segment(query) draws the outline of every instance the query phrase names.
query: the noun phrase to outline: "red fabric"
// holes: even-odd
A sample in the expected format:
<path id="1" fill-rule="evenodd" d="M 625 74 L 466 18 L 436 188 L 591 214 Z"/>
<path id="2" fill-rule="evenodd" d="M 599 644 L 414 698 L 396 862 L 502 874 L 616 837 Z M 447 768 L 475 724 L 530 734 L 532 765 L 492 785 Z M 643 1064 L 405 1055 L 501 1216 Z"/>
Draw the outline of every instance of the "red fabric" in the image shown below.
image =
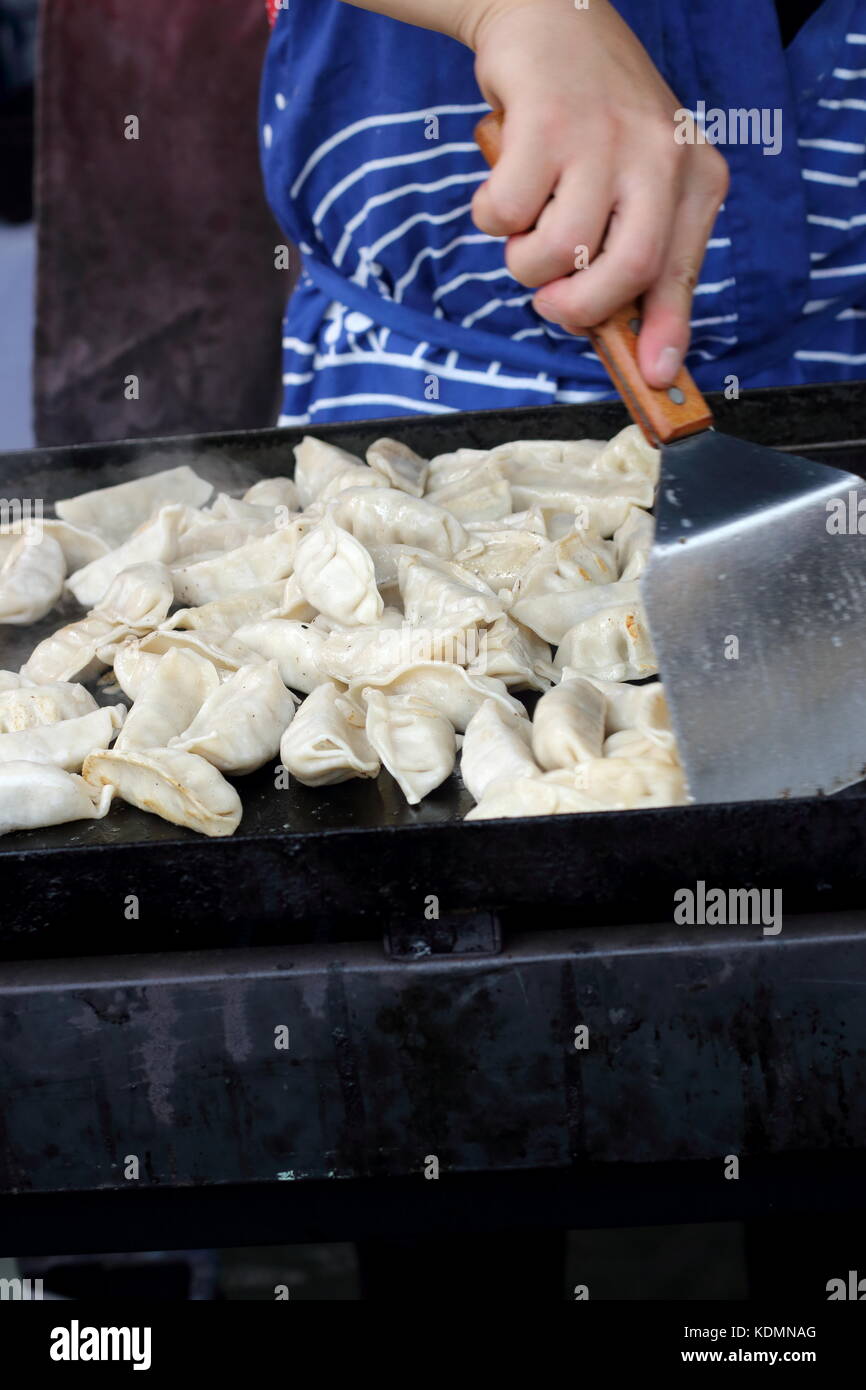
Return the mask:
<path id="1" fill-rule="evenodd" d="M 273 28 L 274 23 L 275 23 L 279 6 L 279 0 L 267 0 L 267 9 L 269 22 Z"/>

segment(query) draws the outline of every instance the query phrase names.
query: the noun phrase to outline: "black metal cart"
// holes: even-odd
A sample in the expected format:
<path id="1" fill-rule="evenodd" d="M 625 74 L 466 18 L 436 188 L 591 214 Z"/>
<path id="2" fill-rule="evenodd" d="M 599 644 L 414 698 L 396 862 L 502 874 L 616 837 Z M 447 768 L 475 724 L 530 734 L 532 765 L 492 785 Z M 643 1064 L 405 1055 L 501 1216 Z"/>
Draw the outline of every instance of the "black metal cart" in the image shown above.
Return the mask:
<path id="1" fill-rule="evenodd" d="M 297 785 L 278 791 L 268 768 L 243 782 L 244 822 L 232 840 L 208 841 L 125 806 L 105 819 L 0 839 L 0 1228 L 5 1249 L 58 1252 L 352 1238 L 411 1230 L 491 1230 L 740 1218 L 771 1212 L 852 1212 L 866 1209 L 866 784 L 831 798 L 463 824 L 470 801 L 457 778 L 414 809 L 384 779 L 313 792 Z M 215 483 L 234 488 L 289 469 L 298 431 L 275 431 L 52 450 L 0 457 L 0 492 L 48 500 L 188 460 Z M 756 392 L 712 402 L 722 429 L 866 473 L 865 385 Z M 608 436 L 626 421 L 616 403 L 327 426 L 315 432 L 357 452 L 383 432 L 397 433 L 423 454 L 526 437 Z M 674 926 L 673 893 L 699 881 L 718 887 L 781 889 L 784 928 Z M 17 667 L 36 639 L 8 628 L 0 637 L 0 667 Z M 725 1174 L 729 1157 L 739 1159 L 739 1178 Z"/>

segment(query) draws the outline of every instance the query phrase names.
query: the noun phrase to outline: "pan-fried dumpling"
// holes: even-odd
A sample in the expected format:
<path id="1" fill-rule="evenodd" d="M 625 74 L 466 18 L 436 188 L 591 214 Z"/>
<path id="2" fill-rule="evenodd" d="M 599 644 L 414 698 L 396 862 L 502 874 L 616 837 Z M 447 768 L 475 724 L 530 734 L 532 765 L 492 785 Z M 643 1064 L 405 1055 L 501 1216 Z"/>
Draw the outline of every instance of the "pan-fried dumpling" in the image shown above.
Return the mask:
<path id="1" fill-rule="evenodd" d="M 444 781 L 453 771 L 456 756 L 455 732 L 448 719 L 426 700 L 414 694 L 385 696 L 380 690 L 367 687 L 363 692 L 366 708 L 366 733 L 371 746 L 397 782 L 410 805 L 415 805 Z"/>
<path id="2" fill-rule="evenodd" d="M 279 618 L 267 618 L 243 626 L 235 631 L 234 637 L 237 642 L 266 660 L 276 662 L 281 679 L 287 687 L 309 694 L 327 679 L 320 665 L 321 650 L 326 639 L 324 632 L 308 623 Z"/>
<path id="3" fill-rule="evenodd" d="M 624 757 L 605 757 L 584 762 L 569 771 L 547 773 L 549 778 L 561 780 L 601 805 L 603 809 L 624 810 L 685 804 L 688 799 L 683 771 L 678 766 L 655 758 L 636 759 Z"/>
<path id="4" fill-rule="evenodd" d="M 624 587 L 612 582 L 601 584 L 578 582 L 570 588 L 543 590 L 525 595 L 520 591 L 508 611 L 511 617 L 556 646 L 560 644 L 569 630 L 588 616 L 635 600 L 637 589 L 630 582 Z M 599 595 L 613 591 L 612 598 L 605 599 Z"/>
<path id="5" fill-rule="evenodd" d="M 132 567 L 148 562 L 171 564 L 177 552 L 180 532 L 186 510 L 183 506 L 176 504 L 161 509 L 154 518 L 122 544 L 69 576 L 66 586 L 82 606 L 91 610 L 103 606 L 103 599 L 116 576 Z"/>
<path id="6" fill-rule="evenodd" d="M 77 622 L 63 627 L 37 645 L 21 672 L 22 677 L 34 684 L 45 684 L 59 681 L 86 680 L 96 676 L 113 660 L 118 644 L 131 635 L 142 635 L 162 621 L 171 604 L 173 594 L 170 576 L 164 566 L 152 563 L 133 566 L 116 577 L 102 601 L 102 606 Z"/>
<path id="7" fill-rule="evenodd" d="M 348 532 L 337 525 L 331 516 L 326 516 L 300 540 L 295 558 L 295 576 L 299 589 L 310 604 L 324 614 L 348 625 L 374 623 L 382 616 L 384 604 L 376 586 L 373 562 L 361 543 Z"/>
<path id="8" fill-rule="evenodd" d="M 579 763 L 602 756 L 605 733 L 605 698 L 595 685 L 578 676 L 555 687 L 542 696 L 535 708 L 532 726 L 532 747 L 536 760 L 545 771 L 574 767 Z"/>
<path id="9" fill-rule="evenodd" d="M 310 787 L 333 785 L 354 778 L 375 778 L 381 769 L 379 759 L 369 743 L 365 730 L 365 714 L 330 681 L 313 690 L 303 702 L 283 735 L 280 746 L 280 762 L 297 780 Z"/>
<path id="10" fill-rule="evenodd" d="M 80 777 L 51 764 L 20 761 L 0 764 L 0 836 L 13 831 L 47 827 L 85 819 L 102 819 L 109 809 L 112 796 L 110 788 L 94 789 Z"/>
<path id="11" fill-rule="evenodd" d="M 124 801 L 144 811 L 153 813 L 172 823 L 212 837 L 224 837 L 234 833 L 242 819 L 242 805 L 238 793 L 214 766 L 202 757 L 177 749 L 132 749 L 120 752 L 116 748 L 93 754 L 84 763 L 84 777 L 95 789 L 109 787 Z"/>
<path id="12" fill-rule="evenodd" d="M 16 535 L 5 533 L 0 535 L 0 624 L 21 626 L 37 621 L 50 611 L 57 602 L 62 591 L 66 568 L 63 552 L 58 542 L 47 535 L 35 540 L 30 534 Z"/>
<path id="13" fill-rule="evenodd" d="M 163 629 L 176 629 L 193 630 L 205 628 L 215 635 L 231 636 L 242 626 L 255 622 L 278 610 L 282 602 L 285 586 L 283 581 L 240 592 L 236 596 L 195 607 L 179 609 L 162 624 Z"/>
<path id="14" fill-rule="evenodd" d="M 173 601 L 174 594 L 170 572 L 162 563 L 150 562 L 131 566 L 117 575 L 94 612 L 108 619 L 124 623 L 141 635 L 162 623 Z"/>
<path id="15" fill-rule="evenodd" d="M 61 682 L 32 687 L 22 686 L 8 688 L 4 691 L 0 680 L 0 733 L 9 733 L 53 724 L 89 713 L 97 708 L 97 703 L 83 685 L 65 682 Z"/>
<path id="16" fill-rule="evenodd" d="M 603 445 L 593 458 L 590 468 L 591 473 L 601 478 L 622 481 L 629 485 L 636 481 L 646 482 L 654 492 L 659 480 L 661 452 L 649 443 L 638 425 L 630 424 Z"/>
<path id="17" fill-rule="evenodd" d="M 78 772 L 89 753 L 101 748 L 107 748 L 123 723 L 127 707 L 118 705 L 95 709 L 89 713 L 53 724 L 0 734 L 0 763 L 50 763 L 69 772 Z"/>
<path id="18" fill-rule="evenodd" d="M 211 662 L 193 652 L 174 650 L 163 656 L 153 672 L 143 685 L 117 741 L 116 752 L 138 748 L 164 748 L 174 738 L 189 728 L 206 699 L 221 687 L 219 677 Z"/>
<path id="19" fill-rule="evenodd" d="M 148 521 L 157 509 L 175 503 L 185 504 L 191 507 L 200 507 L 208 500 L 213 488 L 186 465 L 156 473 L 151 476 L 93 491 L 59 501 L 56 505 L 57 515 L 63 520 L 83 529 L 97 532 L 112 548 L 121 545 L 139 526 Z"/>
<path id="20" fill-rule="evenodd" d="M 632 506 L 623 524 L 616 530 L 613 538 L 620 578 L 625 581 L 639 579 L 645 570 L 653 542 L 655 530 L 655 519 L 651 514 L 636 506 Z"/>
<path id="21" fill-rule="evenodd" d="M 493 522 L 512 513 L 512 493 L 510 484 L 503 476 L 496 463 L 488 458 L 474 466 L 458 479 L 440 487 L 427 491 L 426 498 L 429 502 L 445 508 L 461 522 Z"/>
<path id="22" fill-rule="evenodd" d="M 271 534 L 275 528 L 273 515 L 258 516 L 253 519 L 247 517 L 211 518 L 211 513 L 191 512 L 180 527 L 174 552 L 170 558 L 177 567 L 183 563 L 192 563 L 206 555 L 224 554 L 261 537 Z"/>
<path id="23" fill-rule="evenodd" d="M 60 545 L 64 555 L 67 573 L 72 574 L 99 558 L 109 553 L 111 547 L 97 532 L 80 528 L 57 518 L 43 518 L 41 524 L 43 534 L 52 538 Z"/>
<path id="24" fill-rule="evenodd" d="M 314 620 L 314 626 L 324 634 L 342 634 L 352 638 L 385 630 L 399 630 L 407 626 L 405 618 L 401 610 L 397 607 L 386 606 L 376 623 L 362 626 L 342 623 L 322 613 L 317 614 Z"/>
<path id="25" fill-rule="evenodd" d="M 290 477 L 276 476 L 265 478 L 254 484 L 246 491 L 242 499 L 244 503 L 272 509 L 283 508 L 290 512 L 297 512 L 301 510 L 301 502 L 297 485 Z"/>
<path id="26" fill-rule="evenodd" d="M 596 491 L 589 491 L 590 483 L 573 488 L 556 485 L 520 485 L 511 487 L 515 506 L 539 506 L 545 517 L 549 536 L 553 540 L 560 539 L 574 529 L 586 530 L 609 539 L 626 518 L 633 505 L 652 506 L 651 491 L 648 484 L 626 491 L 613 491 L 611 484 L 596 483 Z"/>
<path id="27" fill-rule="evenodd" d="M 392 591 L 396 599 L 399 597 L 398 582 L 398 571 L 400 560 L 405 556 L 413 556 L 425 561 L 431 558 L 430 553 L 421 547 L 392 544 L 365 546 L 374 564 L 376 582 L 381 592 Z"/>
<path id="28" fill-rule="evenodd" d="M 386 695 L 416 695 L 425 700 L 446 717 L 458 733 L 464 732 L 471 718 L 486 699 L 493 699 L 502 706 L 519 714 L 524 714 L 524 707 L 509 694 L 503 681 L 469 673 L 465 669 L 454 664 L 438 661 L 419 661 L 406 666 L 386 675 L 354 682 L 350 687 L 350 695 L 359 695 L 361 686 L 378 688 Z"/>
<path id="29" fill-rule="evenodd" d="M 319 657 L 320 668 L 332 679 L 348 684 L 381 677 L 405 665 L 420 661 L 442 661 L 465 665 L 476 656 L 481 646 L 480 636 L 476 631 L 432 624 L 419 628 L 412 628 L 398 611 L 387 610 L 382 620 L 376 625 L 333 631 L 327 635 Z"/>
<path id="30" fill-rule="evenodd" d="M 513 590 L 532 563 L 549 546 L 545 534 L 502 526 L 494 530 L 471 530 L 469 546 L 457 555 L 456 562 L 487 584 L 492 591 L 498 594 L 502 589 Z"/>
<path id="31" fill-rule="evenodd" d="M 587 531 L 573 530 L 559 540 L 552 541 L 533 558 L 520 578 L 517 594 L 518 598 L 545 594 L 566 592 L 591 584 L 596 585 L 613 583 L 618 577 L 617 558 L 614 545 Z"/>
<path id="32" fill-rule="evenodd" d="M 99 658 L 97 652 L 104 648 L 116 648 L 117 644 L 130 634 L 129 626 L 101 616 L 97 613 L 62 628 L 38 644 L 21 670 L 22 677 L 34 684 L 47 684 L 61 681 L 86 680 L 97 676 L 109 663 Z"/>
<path id="33" fill-rule="evenodd" d="M 444 558 L 450 558 L 468 544 L 468 534 L 458 520 L 441 507 L 391 488 L 351 488 L 341 493 L 329 505 L 329 510 L 336 524 L 351 533 L 365 546 L 400 544 L 420 547 Z"/>
<path id="34" fill-rule="evenodd" d="M 658 673 L 637 581 L 619 581 L 615 584 L 587 587 L 579 593 L 584 605 L 573 625 L 564 635 L 554 660 L 557 668 L 572 667 L 580 674 L 615 681 L 639 679 Z"/>
<path id="35" fill-rule="evenodd" d="M 249 528 L 250 537 L 262 527 L 262 532 L 286 526 L 297 517 L 297 511 L 288 507 L 260 505 L 237 499 L 225 493 L 219 493 L 207 509 L 196 514 L 202 523 L 221 521 L 239 523 Z"/>
<path id="36" fill-rule="evenodd" d="M 481 623 L 491 623 L 504 616 L 502 604 L 485 583 L 470 572 L 453 563 L 432 557 L 424 559 L 412 555 L 401 557 L 398 566 L 398 581 L 406 618 L 411 625 L 445 624 L 468 627 Z"/>
<path id="37" fill-rule="evenodd" d="M 673 743 L 664 744 L 635 729 L 626 729 L 612 734 L 606 738 L 602 756 L 618 758 L 625 757 L 636 760 L 654 760 L 680 766 L 677 751 Z"/>
<path id="38" fill-rule="evenodd" d="M 497 780 L 482 800 L 466 815 L 465 821 L 475 820 L 545 816 L 607 809 L 603 805 L 572 785 L 565 785 L 551 779 L 571 774 L 547 773 L 534 778 L 524 776 L 511 780 Z"/>
<path id="39" fill-rule="evenodd" d="M 257 537 L 227 553 L 173 567 L 172 571 L 177 602 L 188 605 L 200 605 L 234 596 L 241 592 L 286 579 L 291 574 L 301 531 L 309 524 L 302 518 L 263 536 Z"/>
<path id="40" fill-rule="evenodd" d="M 532 729 L 529 720 L 503 708 L 493 700 L 487 700 L 480 707 L 467 726 L 461 750 L 461 776 L 466 787 L 478 803 L 495 783 L 504 780 L 509 782 L 521 777 L 537 777 L 541 771 L 534 758 L 531 747 Z"/>
<path id="41" fill-rule="evenodd" d="M 666 753 L 674 749 L 675 743 L 662 684 L 658 681 L 636 686 L 613 681 L 590 678 L 591 682 L 604 696 L 606 705 L 605 732 L 609 736 L 628 731 L 634 731 L 649 740 Z M 564 668 L 562 675 L 563 683 L 576 674 L 571 668 Z"/>
<path id="42" fill-rule="evenodd" d="M 500 678 L 509 689 L 546 691 L 557 673 L 551 662 L 551 650 L 549 644 L 528 629 L 506 616 L 496 621 L 491 627 L 478 633 L 479 645 L 478 653 L 468 665 L 470 673 Z"/>
<path id="43" fill-rule="evenodd" d="M 318 505 L 326 503 L 342 492 L 352 488 L 360 487 L 375 488 L 384 488 L 388 486 L 387 480 L 375 471 L 363 464 L 353 465 L 348 466 L 333 477 L 320 492 L 316 500 Z"/>
<path id="44" fill-rule="evenodd" d="M 157 653 L 141 652 L 140 639 L 128 638 L 118 644 L 114 655 L 113 664 L 114 679 L 125 696 L 132 701 L 136 700 L 146 679 L 151 675 L 162 658 Z"/>
<path id="45" fill-rule="evenodd" d="M 389 486 L 417 497 L 423 496 L 428 470 L 428 463 L 407 445 L 391 438 L 384 437 L 377 440 L 367 448 L 366 457 L 368 465 L 383 478 Z"/>
<path id="46" fill-rule="evenodd" d="M 429 461 L 426 488 L 427 493 L 449 486 L 464 479 L 477 467 L 481 466 L 490 455 L 490 451 L 467 448 L 460 448 L 454 451 L 436 456 Z"/>
<path id="47" fill-rule="evenodd" d="M 0 693 L 19 689 L 23 683 L 20 675 L 14 672 L 4 670 L 0 670 Z"/>
<path id="48" fill-rule="evenodd" d="M 311 436 L 305 436 L 300 443 L 294 447 L 295 467 L 294 479 L 302 507 L 306 509 L 317 499 L 328 484 L 340 473 L 351 467 L 363 467 L 362 461 L 356 456 L 336 446 Z"/>
<path id="49" fill-rule="evenodd" d="M 159 627 L 140 640 L 139 649 L 142 654 L 161 656 L 171 651 L 180 651 L 192 653 L 211 663 L 217 671 L 221 679 L 254 659 L 254 653 L 233 635 L 227 636 L 221 632 L 205 628 L 190 630 Z M 111 660 L 116 660 L 118 649 L 114 648 Z"/>
<path id="50" fill-rule="evenodd" d="M 243 775 L 251 773 L 276 756 L 282 736 L 292 719 L 297 701 L 282 682 L 275 662 L 270 661 L 242 667 L 208 695 L 192 722 L 183 734 L 172 739 L 170 745 L 204 757 L 222 772 L 231 775 Z"/>
<path id="51" fill-rule="evenodd" d="M 547 538 L 547 528 L 544 515 L 540 508 L 535 506 L 498 519 L 495 523 L 481 522 L 465 522 L 466 530 L 475 535 L 484 535 L 488 533 L 498 533 L 504 530 L 526 531 L 544 538 Z"/>
<path id="52" fill-rule="evenodd" d="M 496 462 L 503 475 L 513 482 L 525 477 L 540 477 L 549 476 L 573 479 L 588 475 L 593 462 L 605 448 L 605 441 L 592 439 L 552 440 L 527 439 L 506 442 L 489 451 L 488 457 Z"/>

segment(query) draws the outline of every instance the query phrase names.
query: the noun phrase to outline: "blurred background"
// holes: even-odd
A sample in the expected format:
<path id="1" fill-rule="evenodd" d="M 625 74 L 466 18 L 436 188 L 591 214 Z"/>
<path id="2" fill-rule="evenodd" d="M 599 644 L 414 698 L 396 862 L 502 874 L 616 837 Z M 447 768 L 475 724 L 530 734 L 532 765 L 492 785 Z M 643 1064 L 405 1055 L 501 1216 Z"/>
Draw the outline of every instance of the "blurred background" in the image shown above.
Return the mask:
<path id="1" fill-rule="evenodd" d="M 275 266 L 275 249 L 283 240 L 264 201 L 257 146 L 258 86 L 269 32 L 264 0 L 149 0 L 146 6 L 108 0 L 0 0 L 0 449 L 266 426 L 276 421 L 280 376 L 280 324 L 294 272 Z M 130 373 L 139 380 L 139 397 L 130 401 L 124 387 Z"/>
<path id="2" fill-rule="evenodd" d="M 25 448 L 33 443 L 31 371 L 35 288 L 35 237 L 33 217 L 34 103 L 36 60 L 37 0 L 0 0 L 0 166 L 3 172 L 0 181 L 0 449 Z"/>

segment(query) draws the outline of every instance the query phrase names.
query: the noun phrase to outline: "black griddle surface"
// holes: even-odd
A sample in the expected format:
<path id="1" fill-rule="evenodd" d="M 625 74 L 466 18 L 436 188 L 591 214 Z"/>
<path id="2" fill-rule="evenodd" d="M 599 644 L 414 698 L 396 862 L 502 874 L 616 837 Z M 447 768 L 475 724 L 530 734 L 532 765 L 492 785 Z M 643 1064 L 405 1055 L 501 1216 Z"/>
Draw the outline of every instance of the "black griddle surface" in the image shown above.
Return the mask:
<path id="1" fill-rule="evenodd" d="M 191 945 L 296 939 L 299 931 L 337 939 L 368 931 L 371 917 L 422 913 L 427 894 L 440 895 L 443 909 L 461 914 L 479 907 L 539 904 L 593 914 L 592 920 L 624 920 L 656 910 L 668 918 L 673 887 L 700 878 L 739 885 L 791 886 L 799 893 L 797 912 L 829 904 L 856 905 L 865 880 L 863 846 L 866 841 L 866 784 L 830 800 L 754 803 L 461 824 L 473 803 L 457 775 L 415 809 L 408 806 L 391 777 L 315 791 L 293 781 L 288 790 L 275 789 L 273 766 L 236 781 L 245 809 L 239 832 L 229 840 L 209 840 L 117 802 L 104 820 L 11 834 L 0 841 L 0 950 L 12 954 L 67 951 L 69 914 L 85 910 L 88 924 L 80 950 L 135 950 L 161 942 Z M 393 434 L 428 456 L 461 446 L 486 447 L 517 438 L 609 437 L 628 420 L 619 404 L 555 406 L 191 438 L 72 447 L 0 456 L 0 493 L 42 499 L 45 503 L 187 462 L 218 488 L 238 493 L 259 478 L 293 472 L 292 445 L 309 431 L 360 454 L 378 435 Z M 739 401 L 712 400 L 719 428 L 760 442 L 786 447 L 866 475 L 866 444 L 859 438 L 866 384 L 745 393 Z M 24 629 L 0 628 L 0 669 L 17 669 L 40 639 L 82 612 L 67 601 L 40 623 Z M 150 903 L 148 929 L 124 919 L 120 901 L 138 889 Z M 104 702 L 124 698 L 92 687 Z"/>

